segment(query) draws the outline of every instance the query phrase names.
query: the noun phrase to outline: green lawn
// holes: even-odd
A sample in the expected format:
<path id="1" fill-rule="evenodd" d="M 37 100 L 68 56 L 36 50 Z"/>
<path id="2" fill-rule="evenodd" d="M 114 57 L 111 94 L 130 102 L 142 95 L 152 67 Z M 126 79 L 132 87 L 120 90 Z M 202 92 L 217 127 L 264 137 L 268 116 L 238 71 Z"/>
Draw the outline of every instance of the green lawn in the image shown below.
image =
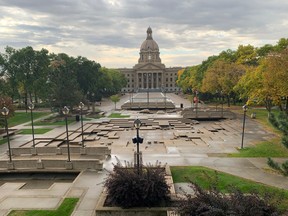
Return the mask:
<path id="1" fill-rule="evenodd" d="M 5 139 L 0 139 L 0 145 L 5 144 L 3 143 L 7 143 L 7 138 L 3 138 Z"/>
<path id="2" fill-rule="evenodd" d="M 263 195 L 266 192 L 273 194 L 273 197 L 282 197 L 283 199 L 279 205 L 279 209 L 288 209 L 288 191 L 280 189 L 275 187 L 269 186 L 239 177 L 222 172 L 217 171 L 217 175 L 218 181 L 217 187 L 220 191 L 224 192 L 228 192 L 227 188 L 232 185 L 235 186 L 244 193 L 256 191 Z M 171 170 L 174 183 L 178 183 L 189 182 L 189 179 L 193 181 L 203 188 L 208 189 L 211 184 L 211 181 L 216 181 L 216 171 L 208 168 L 203 167 L 191 166 L 176 166 L 171 168 Z M 207 175 L 210 176 L 210 181 L 207 177 Z"/>
<path id="3" fill-rule="evenodd" d="M 281 142 L 280 137 L 282 134 L 282 132 L 272 126 L 268 119 L 268 111 L 265 109 L 256 108 L 252 108 L 247 110 L 247 116 L 250 118 L 251 113 L 256 113 L 256 117 L 255 121 L 257 121 L 262 125 L 263 125 L 265 129 L 269 130 L 274 133 L 278 136 L 279 134 L 279 137 L 272 139 L 271 140 L 258 143 L 251 147 L 250 146 L 239 150 L 239 153 L 234 153 L 227 155 L 230 157 L 288 157 L 288 149 L 283 146 Z M 280 112 L 277 110 L 272 110 L 273 113 L 277 115 Z M 238 113 L 241 110 L 237 110 Z"/>
<path id="4" fill-rule="evenodd" d="M 11 127 L 31 121 L 31 113 L 29 112 L 15 112 L 15 115 L 8 119 L 8 123 L 9 127 Z M 49 112 L 33 112 L 33 118 L 34 120 L 41 117 L 46 116 L 50 114 Z"/>
<path id="5" fill-rule="evenodd" d="M 112 113 L 107 117 L 110 118 L 128 118 L 131 116 L 129 115 L 123 115 L 120 113 Z"/>
<path id="6" fill-rule="evenodd" d="M 277 134 L 281 134 L 281 132 L 277 129 L 269 122 L 268 117 L 268 111 L 266 109 L 252 108 L 253 109 L 248 109 L 247 113 L 247 117 L 248 116 L 250 117 L 252 113 L 256 113 L 256 118 L 255 120 L 259 122 L 267 129 Z M 273 113 L 277 115 L 279 114 L 279 111 L 277 110 L 272 110 L 272 114 Z"/>
<path id="7" fill-rule="evenodd" d="M 241 149 L 239 149 L 239 153 L 232 153 L 227 155 L 230 157 L 288 157 L 288 149 L 284 147 L 280 140 L 280 138 L 276 138 L 269 141 L 266 141 L 259 143 L 252 147 L 248 147 Z"/>
<path id="8" fill-rule="evenodd" d="M 34 134 L 44 134 L 52 130 L 51 128 L 41 128 L 37 129 L 39 128 L 35 129 L 34 127 Z M 32 134 L 32 128 L 30 129 L 21 129 L 20 135 L 21 134 Z"/>
<path id="9" fill-rule="evenodd" d="M 10 216 L 70 216 L 74 209 L 79 199 L 80 198 L 65 198 L 61 205 L 60 205 L 58 209 L 54 210 L 29 210 L 25 211 L 21 210 L 13 210 L 7 215 Z"/>
<path id="10" fill-rule="evenodd" d="M 43 121 L 34 122 L 34 125 L 37 126 L 46 126 L 44 125 L 50 126 L 54 125 L 57 126 L 61 126 L 65 125 L 65 119 L 63 116 L 63 119 L 57 119 L 53 120 Z M 75 122 L 75 119 L 71 117 L 72 118 L 68 118 L 67 120 L 68 124 Z"/>

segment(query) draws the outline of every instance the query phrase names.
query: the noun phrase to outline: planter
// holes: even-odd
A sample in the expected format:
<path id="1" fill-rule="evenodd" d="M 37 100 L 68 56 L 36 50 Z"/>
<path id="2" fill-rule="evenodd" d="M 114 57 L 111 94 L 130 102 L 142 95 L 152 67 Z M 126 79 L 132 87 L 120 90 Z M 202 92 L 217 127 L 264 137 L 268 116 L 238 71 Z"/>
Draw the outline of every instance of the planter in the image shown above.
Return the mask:
<path id="1" fill-rule="evenodd" d="M 168 207 L 150 207 L 152 208 L 144 207 L 134 208 L 124 209 L 120 207 L 110 207 L 104 206 L 104 204 L 107 196 L 104 190 L 101 194 L 96 207 L 96 215 L 99 216 L 167 216 L 167 213 Z"/>

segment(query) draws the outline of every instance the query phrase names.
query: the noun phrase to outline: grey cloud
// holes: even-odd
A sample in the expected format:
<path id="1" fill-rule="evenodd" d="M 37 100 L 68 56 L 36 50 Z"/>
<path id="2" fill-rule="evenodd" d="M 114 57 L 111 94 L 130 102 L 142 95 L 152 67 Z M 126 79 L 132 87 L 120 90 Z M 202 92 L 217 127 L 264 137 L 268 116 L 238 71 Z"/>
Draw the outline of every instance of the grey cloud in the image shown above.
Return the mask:
<path id="1" fill-rule="evenodd" d="M 153 36 L 161 48 L 172 49 L 179 49 L 183 48 L 190 49 L 191 53 L 198 49 L 207 52 L 212 50 L 219 51 L 230 48 L 236 48 L 241 41 L 237 41 L 234 37 L 245 38 L 255 41 L 275 41 L 282 37 L 287 37 L 285 23 L 287 19 L 288 3 L 284 0 L 265 1 L 261 0 L 245 0 L 241 1 L 233 0 L 140 0 L 121 0 L 117 1 L 97 0 L 52 0 L 48 1 L 36 0 L 25 1 L 21 0 L 0 0 L 0 18 L 9 17 L 13 19 L 28 19 L 14 26 L 8 26 L 13 33 L 13 38 L 1 36 L 1 44 L 9 45 L 30 44 L 46 44 L 52 46 L 61 41 L 79 41 L 96 46 L 101 45 L 134 49 L 138 51 L 142 42 L 146 39 L 146 28 L 151 25 L 153 32 Z M 29 17 L 19 18 L 12 13 L 14 8 L 21 9 L 28 13 Z M 216 35 L 202 34 L 213 30 Z M 228 33 L 222 37 L 221 32 Z M 26 30 L 31 34 L 26 34 Z M 228 34 L 233 31 L 233 35 Z"/>

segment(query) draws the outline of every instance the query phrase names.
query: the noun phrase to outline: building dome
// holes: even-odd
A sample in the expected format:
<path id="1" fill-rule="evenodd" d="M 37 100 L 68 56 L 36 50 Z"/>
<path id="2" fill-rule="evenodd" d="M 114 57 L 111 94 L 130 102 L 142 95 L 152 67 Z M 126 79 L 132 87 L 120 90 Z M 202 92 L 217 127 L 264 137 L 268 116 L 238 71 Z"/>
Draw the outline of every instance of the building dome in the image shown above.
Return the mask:
<path id="1" fill-rule="evenodd" d="M 157 43 L 153 40 L 152 35 L 152 30 L 150 26 L 147 30 L 147 36 L 146 40 L 142 43 L 140 50 L 140 52 L 145 51 L 149 51 L 147 50 L 154 51 L 159 51 L 159 48 Z"/>

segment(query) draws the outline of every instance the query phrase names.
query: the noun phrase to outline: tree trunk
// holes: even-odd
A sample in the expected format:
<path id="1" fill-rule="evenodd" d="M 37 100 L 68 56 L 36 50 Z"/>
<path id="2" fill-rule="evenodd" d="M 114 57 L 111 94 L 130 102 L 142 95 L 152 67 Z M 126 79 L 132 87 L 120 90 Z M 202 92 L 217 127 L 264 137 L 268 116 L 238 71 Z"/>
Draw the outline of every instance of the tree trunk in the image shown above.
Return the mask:
<path id="1" fill-rule="evenodd" d="M 24 96 L 24 101 L 26 113 L 28 112 L 27 106 L 28 104 L 28 94 L 26 90 Z"/>
<path id="2" fill-rule="evenodd" d="M 230 107 L 230 97 L 231 96 L 227 95 L 227 106 Z"/>
<path id="3" fill-rule="evenodd" d="M 286 99 L 285 112 L 288 113 L 288 97 L 287 95 Z"/>

